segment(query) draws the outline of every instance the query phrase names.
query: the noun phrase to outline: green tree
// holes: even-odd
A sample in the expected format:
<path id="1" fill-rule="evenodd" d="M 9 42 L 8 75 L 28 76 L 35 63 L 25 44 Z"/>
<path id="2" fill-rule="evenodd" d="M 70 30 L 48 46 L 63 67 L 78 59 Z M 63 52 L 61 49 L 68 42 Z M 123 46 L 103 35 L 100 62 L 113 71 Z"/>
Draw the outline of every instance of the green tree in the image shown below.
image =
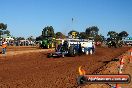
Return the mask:
<path id="1" fill-rule="evenodd" d="M 0 24 L 0 29 L 5 30 L 7 29 L 7 24 L 1 23 Z"/>
<path id="2" fill-rule="evenodd" d="M 122 38 L 123 37 L 127 37 L 129 34 L 125 31 L 123 31 L 119 33 L 118 36 Z"/>
<path id="3" fill-rule="evenodd" d="M 89 36 L 94 38 L 94 37 L 98 35 L 99 28 L 96 26 L 91 26 L 93 27 L 86 28 L 85 33 Z"/>
<path id="4" fill-rule="evenodd" d="M 10 31 L 9 30 L 5 30 L 4 32 L 3 30 L 3 34 L 7 34 L 7 36 L 10 36 Z"/>
<path id="5" fill-rule="evenodd" d="M 105 40 L 104 36 L 100 35 L 96 35 L 95 38 L 95 42 L 99 42 L 97 41 L 102 42 Z"/>
<path id="6" fill-rule="evenodd" d="M 111 38 L 114 38 L 118 36 L 118 35 L 119 34 L 114 31 L 109 31 L 107 35 L 108 36 Z"/>
<path id="7" fill-rule="evenodd" d="M 84 32 L 80 32 L 79 37 L 81 39 L 87 39 L 88 37 L 86 33 Z"/>
<path id="8" fill-rule="evenodd" d="M 8 24 L 0 23 L 0 38 L 2 34 L 3 35 L 5 30 L 7 29 L 7 25 Z M 6 33 L 9 34 L 10 34 L 8 30 Z"/>
<path id="9" fill-rule="evenodd" d="M 61 38 L 62 39 L 67 37 L 63 34 L 64 33 L 59 32 L 58 32 L 55 34 L 56 38 Z"/>
<path id="10" fill-rule="evenodd" d="M 54 28 L 52 26 L 48 26 L 44 28 L 42 32 L 42 36 L 45 37 L 54 37 L 55 36 L 54 32 Z"/>

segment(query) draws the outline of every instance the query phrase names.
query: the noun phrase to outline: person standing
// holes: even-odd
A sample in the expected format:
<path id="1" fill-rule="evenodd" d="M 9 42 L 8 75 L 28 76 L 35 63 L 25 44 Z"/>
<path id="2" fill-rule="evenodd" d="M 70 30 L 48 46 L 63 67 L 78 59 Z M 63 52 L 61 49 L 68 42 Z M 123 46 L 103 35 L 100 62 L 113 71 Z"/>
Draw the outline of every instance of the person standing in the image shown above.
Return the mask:
<path id="1" fill-rule="evenodd" d="M 95 44 L 96 43 L 92 42 L 92 53 L 95 53 Z"/>
<path id="2" fill-rule="evenodd" d="M 2 42 L 2 54 L 5 54 L 6 53 L 6 49 L 7 45 L 6 39 L 5 38 Z"/>

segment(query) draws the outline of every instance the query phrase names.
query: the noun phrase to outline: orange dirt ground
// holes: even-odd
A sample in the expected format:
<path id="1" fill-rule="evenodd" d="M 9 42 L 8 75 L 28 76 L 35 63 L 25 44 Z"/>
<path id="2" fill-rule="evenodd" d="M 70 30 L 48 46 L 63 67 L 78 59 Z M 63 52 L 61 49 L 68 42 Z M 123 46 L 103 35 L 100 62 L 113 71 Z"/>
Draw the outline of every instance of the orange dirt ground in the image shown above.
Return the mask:
<path id="1" fill-rule="evenodd" d="M 94 73 L 103 66 L 107 64 L 106 62 L 108 62 L 117 57 L 129 49 L 129 47 L 117 48 L 108 48 L 100 47 L 96 48 L 96 52 L 94 55 L 86 56 L 87 55 L 81 56 L 72 57 L 58 58 L 47 58 L 46 55 L 48 52 L 52 52 L 51 51 L 39 49 L 35 47 L 8 47 L 6 56 L 2 55 L 0 55 L 0 88 L 74 88 L 78 87 L 76 79 L 77 78 L 79 74 L 78 71 L 78 67 L 81 66 L 85 69 L 87 74 L 91 74 Z M 19 52 L 18 54 L 16 53 Z"/>

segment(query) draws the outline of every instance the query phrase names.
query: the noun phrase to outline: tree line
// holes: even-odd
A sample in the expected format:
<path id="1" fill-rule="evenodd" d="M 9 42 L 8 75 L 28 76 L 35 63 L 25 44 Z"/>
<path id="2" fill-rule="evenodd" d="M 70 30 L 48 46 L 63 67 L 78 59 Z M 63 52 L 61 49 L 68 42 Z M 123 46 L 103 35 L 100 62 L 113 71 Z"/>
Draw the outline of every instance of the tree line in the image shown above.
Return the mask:
<path id="1" fill-rule="evenodd" d="M 38 41 L 40 39 L 52 37 L 57 38 L 61 38 L 61 39 L 71 36 L 71 38 L 87 39 L 91 39 L 90 38 L 95 40 L 96 41 L 100 41 L 101 42 L 105 40 L 105 37 L 103 35 L 99 34 L 99 28 L 96 26 L 87 27 L 85 30 L 86 31 L 80 32 L 79 32 L 75 30 L 73 30 L 69 31 L 68 36 L 65 35 L 61 32 L 56 32 L 55 34 L 54 29 L 52 26 L 46 26 L 48 27 L 44 27 L 42 31 L 42 36 L 41 34 L 38 38 L 37 36 Z M 118 33 L 114 31 L 109 31 L 107 34 L 108 37 L 111 38 L 115 38 L 122 39 L 123 37 L 127 37 L 129 34 L 125 31 L 121 31 L 123 32 Z M 74 32 L 74 36 L 73 34 Z"/>
<path id="2" fill-rule="evenodd" d="M 71 38 L 87 39 L 90 39 L 91 38 L 95 40 L 96 41 L 101 41 L 101 42 L 105 40 L 105 37 L 103 35 L 99 34 L 99 30 L 101 30 L 96 26 L 87 27 L 85 30 L 86 31 L 79 32 L 75 30 L 72 30 L 68 32 L 68 36 L 65 35 L 61 32 L 56 32 L 55 34 L 53 26 L 47 26 L 42 29 L 42 33 L 38 38 L 37 36 L 36 40 L 40 40 L 42 39 L 51 37 L 52 38 L 59 38 L 63 39 L 68 37 L 71 36 Z M 109 38 L 115 38 L 122 39 L 123 37 L 127 37 L 129 34 L 125 31 L 121 31 L 123 32 L 118 33 L 115 31 L 109 31 L 107 34 L 108 37 L 109 35 Z M 1 36 L 2 35 L 7 34 L 7 36 L 10 36 L 10 32 L 11 31 L 7 30 L 7 24 L 1 23 L 0 24 L 0 38 Z M 24 39 L 24 37 L 16 37 L 18 38 L 14 38 L 17 40 Z M 29 40 L 33 39 L 33 36 L 31 36 L 27 39 L 31 39 Z"/>

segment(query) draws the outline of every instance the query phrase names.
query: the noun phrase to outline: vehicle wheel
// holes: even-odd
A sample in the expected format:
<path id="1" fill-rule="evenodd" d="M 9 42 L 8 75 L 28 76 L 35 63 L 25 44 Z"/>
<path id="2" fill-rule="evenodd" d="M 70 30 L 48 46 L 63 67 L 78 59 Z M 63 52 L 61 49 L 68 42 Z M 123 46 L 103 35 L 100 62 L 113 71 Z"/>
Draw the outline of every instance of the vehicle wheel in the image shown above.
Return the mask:
<path id="1" fill-rule="evenodd" d="M 76 55 L 76 51 L 74 47 L 75 46 L 70 46 L 69 53 L 71 56 L 75 56 Z"/>

